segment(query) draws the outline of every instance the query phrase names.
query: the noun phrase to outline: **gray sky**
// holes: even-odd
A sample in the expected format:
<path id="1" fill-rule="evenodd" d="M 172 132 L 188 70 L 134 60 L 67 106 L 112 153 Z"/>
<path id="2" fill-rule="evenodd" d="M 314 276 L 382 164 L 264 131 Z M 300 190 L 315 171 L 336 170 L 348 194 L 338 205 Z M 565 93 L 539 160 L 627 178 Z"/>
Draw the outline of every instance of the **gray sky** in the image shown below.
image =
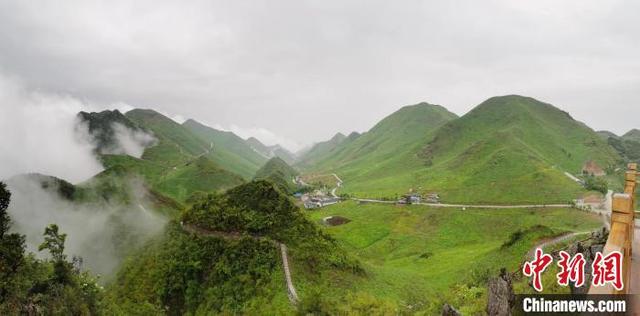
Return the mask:
<path id="1" fill-rule="evenodd" d="M 18 82 L 22 90 L 68 97 L 97 109 L 111 107 L 150 107 L 174 117 L 194 118 L 210 125 L 230 129 L 245 137 L 254 134 L 267 143 L 280 142 L 292 149 L 332 136 L 336 132 L 364 131 L 401 106 L 425 101 L 442 105 L 460 115 L 491 96 L 516 93 L 531 96 L 558 106 L 596 129 L 609 129 L 619 134 L 640 126 L 640 1 L 543 0 L 531 1 L 233 1 L 38 1 L 0 0 L 0 79 Z"/>

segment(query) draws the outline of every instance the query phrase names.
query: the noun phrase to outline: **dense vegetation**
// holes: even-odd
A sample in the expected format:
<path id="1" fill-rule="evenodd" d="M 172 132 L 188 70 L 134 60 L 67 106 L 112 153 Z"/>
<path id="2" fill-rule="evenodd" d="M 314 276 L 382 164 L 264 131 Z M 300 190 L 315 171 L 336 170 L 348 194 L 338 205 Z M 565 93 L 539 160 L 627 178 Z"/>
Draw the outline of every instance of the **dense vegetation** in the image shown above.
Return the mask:
<path id="1" fill-rule="evenodd" d="M 211 193 L 195 197 L 192 204 L 182 215 L 181 224 L 174 222 L 168 228 L 164 237 L 151 244 L 138 256 L 127 263 L 112 288 L 110 299 L 114 306 L 119 306 L 124 313 L 165 311 L 170 314 L 207 312 L 250 313 L 270 313 L 265 311 L 271 309 L 277 314 L 292 313 L 293 309 L 286 301 L 286 294 L 276 243 L 286 243 L 295 263 L 294 270 L 312 277 L 329 273 L 360 274 L 361 268 L 340 249 L 332 238 L 322 232 L 305 218 L 297 206 L 269 182 L 257 181 L 239 186 L 223 194 Z M 266 302 L 273 302 L 266 306 L 261 306 Z"/>
<path id="2" fill-rule="evenodd" d="M 25 250 L 25 236 L 15 233 L 9 233 L 11 226 L 11 220 L 7 212 L 11 196 L 4 183 L 0 183 L 0 314 L 6 315 L 29 314 L 66 315 L 97 314 L 99 309 L 101 290 L 95 279 L 88 274 L 80 272 L 81 260 L 76 258 L 69 262 L 64 252 L 66 235 L 61 233 L 55 223 L 44 229 L 44 240 L 38 250 L 50 252 L 50 259 L 44 260 L 36 259 L 33 254 L 27 254 Z"/>

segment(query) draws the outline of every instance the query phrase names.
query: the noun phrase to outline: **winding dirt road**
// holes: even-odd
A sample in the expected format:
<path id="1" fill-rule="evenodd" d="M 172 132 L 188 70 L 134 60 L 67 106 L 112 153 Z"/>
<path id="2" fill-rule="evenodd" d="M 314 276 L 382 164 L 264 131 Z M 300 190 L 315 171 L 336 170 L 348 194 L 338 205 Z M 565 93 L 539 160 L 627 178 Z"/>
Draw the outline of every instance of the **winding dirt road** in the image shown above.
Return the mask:
<path id="1" fill-rule="evenodd" d="M 280 251 L 287 289 L 287 295 L 291 304 L 295 306 L 300 301 L 292 279 L 290 265 L 289 266 L 288 250 L 287 246 L 283 243 L 275 241 L 263 236 L 244 235 L 236 232 L 229 232 L 213 231 L 198 227 L 191 224 L 185 224 L 181 222 L 182 229 L 187 232 L 200 236 L 221 238 L 227 240 L 240 240 L 241 238 L 248 237 L 257 240 L 267 241 L 278 247 Z"/>

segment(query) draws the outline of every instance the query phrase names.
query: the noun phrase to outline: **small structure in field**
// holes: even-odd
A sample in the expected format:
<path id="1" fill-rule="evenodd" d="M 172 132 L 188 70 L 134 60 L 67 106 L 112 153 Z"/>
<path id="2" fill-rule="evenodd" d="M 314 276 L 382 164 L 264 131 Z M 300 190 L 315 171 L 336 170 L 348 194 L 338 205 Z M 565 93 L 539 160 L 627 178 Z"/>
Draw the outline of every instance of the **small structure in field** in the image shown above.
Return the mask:
<path id="1" fill-rule="evenodd" d="M 605 177 L 606 173 L 595 161 L 591 160 L 588 160 L 584 165 L 582 169 L 582 173 L 585 175 L 590 175 L 599 177 L 604 175 Z"/>
<path id="2" fill-rule="evenodd" d="M 316 209 L 335 204 L 341 201 L 341 199 L 340 198 L 330 197 L 322 196 L 324 197 L 311 197 L 305 200 L 304 201 L 304 205 L 305 209 Z"/>
<path id="3" fill-rule="evenodd" d="M 413 204 L 420 203 L 421 201 L 421 197 L 419 194 L 415 193 L 412 193 L 404 195 L 396 202 L 399 204 Z"/>

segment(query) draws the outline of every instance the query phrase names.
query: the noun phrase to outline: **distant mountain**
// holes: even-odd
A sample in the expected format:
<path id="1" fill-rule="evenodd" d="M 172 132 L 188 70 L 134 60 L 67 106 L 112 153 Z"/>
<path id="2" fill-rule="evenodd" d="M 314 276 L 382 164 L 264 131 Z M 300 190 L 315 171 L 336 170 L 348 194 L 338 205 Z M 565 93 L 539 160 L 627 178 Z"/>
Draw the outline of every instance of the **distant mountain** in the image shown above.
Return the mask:
<path id="1" fill-rule="evenodd" d="M 610 146 L 614 148 L 627 162 L 640 162 L 640 131 L 636 129 L 630 131 L 624 135 L 620 137 L 612 133 L 605 138 Z"/>
<path id="2" fill-rule="evenodd" d="M 564 171 L 579 175 L 585 162 L 592 160 L 603 168 L 616 165 L 620 159 L 619 155 L 597 134 L 583 123 L 576 121 L 568 114 L 551 105 L 526 97 L 512 95 L 490 98 L 459 119 L 450 122 L 438 130 L 433 139 L 424 147 L 420 156 L 427 169 L 416 181 L 429 190 L 438 190 L 446 200 L 484 202 L 535 201 L 558 202 L 570 200 L 581 187 L 563 175 Z"/>
<path id="3" fill-rule="evenodd" d="M 255 151 L 246 141 L 233 133 L 228 131 L 220 131 L 200 123 L 190 118 L 181 125 L 197 136 L 203 141 L 214 145 L 210 156 L 223 167 L 240 175 L 249 180 L 254 174 L 267 160 L 264 156 Z"/>
<path id="4" fill-rule="evenodd" d="M 292 153 L 278 144 L 270 146 L 265 145 L 260 141 L 254 137 L 250 137 L 245 142 L 255 151 L 264 157 L 268 159 L 274 157 L 278 157 L 280 158 L 289 164 L 293 164 L 296 159 L 296 155 Z"/>
<path id="5" fill-rule="evenodd" d="M 116 153 L 127 154 L 131 154 L 130 146 L 140 147 L 139 151 L 143 150 L 143 147 L 151 146 L 155 140 L 148 132 L 130 120 L 118 110 L 106 110 L 101 112 L 79 112 L 77 116 L 80 122 L 84 124 L 79 126 L 86 126 L 91 141 L 95 146 L 95 152 L 99 154 L 111 154 Z M 78 130 L 76 132 L 86 132 Z"/>
<path id="6" fill-rule="evenodd" d="M 458 117 L 441 106 L 424 103 L 406 106 L 382 120 L 367 132 L 362 134 L 352 133 L 345 139 L 328 155 L 306 169 L 313 172 L 336 172 L 346 181 L 341 191 L 368 196 L 379 197 L 385 195 L 393 195 L 407 190 L 412 182 L 410 172 L 423 165 L 416 155 L 429 140 L 433 131 Z"/>
<path id="7" fill-rule="evenodd" d="M 605 140 L 606 140 L 611 137 L 616 138 L 620 138 L 615 133 L 608 131 L 602 130 L 604 131 L 597 131 L 596 133 L 600 136 Z"/>
<path id="8" fill-rule="evenodd" d="M 625 140 L 630 140 L 640 142 L 640 130 L 636 129 L 632 129 L 632 130 L 628 132 L 621 137 L 622 138 Z"/>
<path id="9" fill-rule="evenodd" d="M 208 154 L 211 146 L 211 144 L 204 141 L 181 125 L 165 116 L 153 110 L 143 109 L 135 109 L 126 113 L 127 117 L 140 126 L 152 131 L 159 141 L 157 145 L 146 150 L 143 156 L 144 159 L 172 167 L 199 155 Z"/>
<path id="10" fill-rule="evenodd" d="M 299 173 L 285 162 L 284 160 L 278 157 L 273 157 L 265 165 L 256 172 L 254 179 L 257 180 L 268 180 L 275 184 L 286 193 L 292 193 L 297 190 L 297 185 L 292 181 Z"/>
<path id="11" fill-rule="evenodd" d="M 485 203 L 566 202 L 581 192 L 582 188 L 563 173 L 579 174 L 587 161 L 592 160 L 604 169 L 619 164 L 620 156 L 599 135 L 584 124 L 576 121 L 568 114 L 552 106 L 527 97 L 515 96 L 490 98 L 459 119 L 442 107 L 423 103 L 403 108 L 384 119 L 370 130 L 349 143 L 344 141 L 328 156 L 307 169 L 314 172 L 336 172 L 345 181 L 340 191 L 360 196 L 392 198 L 397 195 L 413 190 L 423 193 L 438 192 L 444 201 Z"/>
<path id="12" fill-rule="evenodd" d="M 341 133 L 338 133 L 330 139 L 326 141 L 316 143 L 299 158 L 296 164 L 303 167 L 313 166 L 317 162 L 322 160 L 333 154 L 336 149 L 341 143 L 347 139 L 347 136 Z"/>
<path id="13" fill-rule="evenodd" d="M 193 193 L 199 191 L 209 192 L 225 190 L 238 185 L 244 182 L 243 178 L 229 170 L 235 167 L 230 165 L 225 167 L 215 161 L 222 160 L 213 149 L 212 144 L 206 142 L 186 128 L 161 114 L 151 110 L 136 109 L 126 113 L 127 118 L 139 126 L 152 132 L 157 140 L 157 144 L 146 149 L 142 155 L 141 160 L 131 156 L 115 155 L 104 155 L 101 159 L 108 172 L 135 174 L 143 176 L 147 183 L 160 192 L 182 202 Z"/>

